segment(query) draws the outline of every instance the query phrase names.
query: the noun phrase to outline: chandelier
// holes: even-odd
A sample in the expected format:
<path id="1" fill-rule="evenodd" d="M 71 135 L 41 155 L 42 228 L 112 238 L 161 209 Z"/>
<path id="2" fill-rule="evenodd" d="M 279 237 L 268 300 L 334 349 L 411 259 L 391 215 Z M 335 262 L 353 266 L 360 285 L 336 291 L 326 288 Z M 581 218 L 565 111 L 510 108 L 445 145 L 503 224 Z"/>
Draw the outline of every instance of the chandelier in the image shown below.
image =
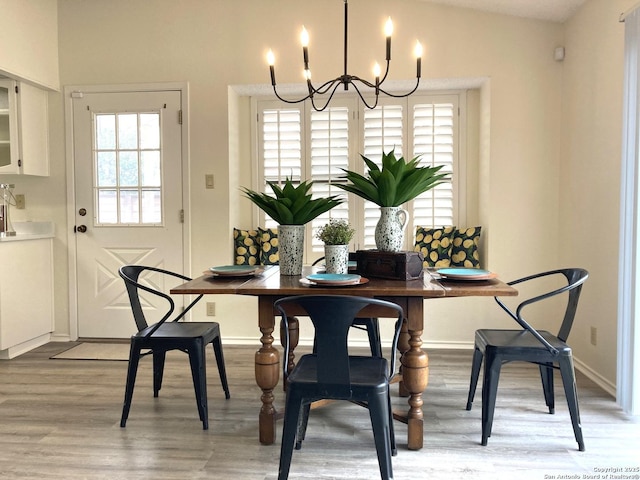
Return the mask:
<path id="1" fill-rule="evenodd" d="M 328 81 L 318 87 L 314 86 L 311 81 L 311 71 L 309 65 L 309 55 L 308 51 L 309 37 L 307 30 L 303 26 L 301 34 L 301 41 L 303 50 L 304 74 L 307 86 L 308 94 L 302 98 L 296 100 L 286 99 L 280 96 L 276 88 L 275 69 L 275 57 L 271 49 L 267 54 L 267 60 L 270 69 L 271 83 L 276 97 L 282 101 L 290 104 L 299 103 L 309 99 L 315 111 L 322 111 L 326 109 L 339 86 L 343 85 L 345 91 L 349 90 L 349 85 L 353 87 L 366 107 L 372 109 L 377 106 L 380 93 L 391 97 L 400 98 L 409 96 L 417 90 L 421 75 L 421 68 L 422 46 L 418 40 L 414 50 L 417 64 L 416 83 L 412 90 L 404 94 L 396 94 L 388 92 L 382 88 L 389 72 L 391 56 L 391 36 L 393 32 L 393 26 L 390 16 L 385 25 L 386 47 L 386 67 L 384 76 L 380 78 L 381 72 L 380 65 L 376 62 L 373 69 L 374 82 L 368 81 L 357 76 L 348 74 L 347 67 L 348 7 L 348 0 L 344 0 L 344 73 L 336 78 Z M 375 101 L 372 105 L 366 101 L 360 89 L 366 89 L 375 95 Z M 319 106 L 315 103 L 319 96 L 324 103 Z"/>

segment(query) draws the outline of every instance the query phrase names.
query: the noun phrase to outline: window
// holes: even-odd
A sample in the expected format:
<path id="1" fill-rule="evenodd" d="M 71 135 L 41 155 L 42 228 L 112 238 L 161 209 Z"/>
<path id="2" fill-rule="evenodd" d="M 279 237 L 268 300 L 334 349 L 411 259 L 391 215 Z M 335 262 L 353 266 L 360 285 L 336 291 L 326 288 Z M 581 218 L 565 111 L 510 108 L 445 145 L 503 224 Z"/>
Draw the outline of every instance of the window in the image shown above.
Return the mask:
<path id="1" fill-rule="evenodd" d="M 259 184 L 254 188 L 270 193 L 265 181 L 282 182 L 287 176 L 295 181 L 313 180 L 313 196 L 339 195 L 345 202 L 313 221 L 306 231 L 306 253 L 311 255 L 307 261 L 322 255 L 322 243 L 313 237 L 316 229 L 332 218 L 348 219 L 357 232 L 351 249 L 375 249 L 374 232 L 379 216 L 378 206 L 347 193 L 337 186 L 342 180 L 343 168 L 364 173 L 365 167 L 360 154 L 380 164 L 382 151 L 394 150 L 397 157 L 404 156 L 407 160 L 420 155 L 422 165 L 443 165 L 442 171 L 452 172 L 452 180 L 431 190 L 404 206 L 410 213 L 405 240 L 405 249 L 412 250 L 416 225 L 431 226 L 455 225 L 464 213 L 458 201 L 458 179 L 463 176 L 463 163 L 458 159 L 459 113 L 463 111 L 463 93 L 437 95 L 416 95 L 404 99 L 382 98 L 374 110 L 365 109 L 355 98 L 334 99 L 330 107 L 322 112 L 316 112 L 305 104 L 290 105 L 270 100 L 254 100 L 258 115 L 257 129 L 258 149 L 257 167 Z M 275 222 L 260 211 L 259 224 L 275 228 Z"/>
<path id="2" fill-rule="evenodd" d="M 156 225 L 162 223 L 160 155 L 160 113 L 101 113 L 94 116 L 94 185 L 97 217 L 95 225 Z"/>

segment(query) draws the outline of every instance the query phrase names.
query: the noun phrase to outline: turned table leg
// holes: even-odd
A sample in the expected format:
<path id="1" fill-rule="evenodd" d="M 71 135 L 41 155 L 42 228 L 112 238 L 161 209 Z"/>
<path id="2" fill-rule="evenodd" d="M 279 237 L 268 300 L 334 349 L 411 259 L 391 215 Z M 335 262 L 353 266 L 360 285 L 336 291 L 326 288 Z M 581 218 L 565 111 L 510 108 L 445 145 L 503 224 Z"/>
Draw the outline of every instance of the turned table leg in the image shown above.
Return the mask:
<path id="1" fill-rule="evenodd" d="M 410 297 L 407 301 L 405 314 L 407 319 L 406 323 L 408 339 L 408 350 L 404 351 L 401 358 L 402 370 L 402 389 L 408 396 L 409 409 L 407 414 L 408 436 L 408 449 L 417 451 L 423 447 L 423 415 L 422 408 L 423 402 L 422 395 L 428 384 L 428 355 L 421 349 L 424 320 L 423 299 Z"/>
<path id="2" fill-rule="evenodd" d="M 259 440 L 261 444 L 268 445 L 275 443 L 277 413 L 273 404 L 274 398 L 273 391 L 279 381 L 279 352 L 273 346 L 274 317 L 273 312 L 273 303 L 267 299 L 259 298 L 259 324 L 262 335 L 260 339 L 262 346 L 255 354 L 255 370 L 256 382 L 263 392 L 261 397 L 262 405 L 259 416 Z"/>

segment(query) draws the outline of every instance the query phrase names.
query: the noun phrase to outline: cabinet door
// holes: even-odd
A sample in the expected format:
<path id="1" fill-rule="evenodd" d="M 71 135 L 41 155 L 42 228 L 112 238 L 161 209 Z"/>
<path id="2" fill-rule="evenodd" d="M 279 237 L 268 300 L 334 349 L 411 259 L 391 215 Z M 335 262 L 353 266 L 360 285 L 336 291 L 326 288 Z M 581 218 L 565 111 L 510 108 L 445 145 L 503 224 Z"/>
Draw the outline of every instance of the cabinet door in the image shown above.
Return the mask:
<path id="1" fill-rule="evenodd" d="M 18 111 L 21 161 L 22 165 L 22 173 L 28 175 L 49 176 L 48 120 L 48 93 L 44 90 L 21 82 L 18 87 Z"/>
<path id="2" fill-rule="evenodd" d="M 0 174 L 21 174 L 43 176 L 49 176 L 48 114 L 48 91 L 27 84 L 3 78 L 0 82 Z"/>
<path id="3" fill-rule="evenodd" d="M 17 102 L 15 90 L 16 86 L 16 82 L 8 79 L 0 79 L 0 174 L 9 173 L 20 173 L 18 162 L 19 156 L 19 147 L 17 113 Z"/>

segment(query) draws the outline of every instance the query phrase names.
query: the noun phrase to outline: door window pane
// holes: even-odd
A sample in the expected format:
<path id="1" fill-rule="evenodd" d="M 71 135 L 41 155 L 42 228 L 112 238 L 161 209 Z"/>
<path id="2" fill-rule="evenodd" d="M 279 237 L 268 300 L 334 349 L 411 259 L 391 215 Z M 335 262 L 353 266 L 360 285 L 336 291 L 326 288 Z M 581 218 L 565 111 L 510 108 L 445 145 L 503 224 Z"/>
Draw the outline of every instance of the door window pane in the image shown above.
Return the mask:
<path id="1" fill-rule="evenodd" d="M 97 225 L 161 225 L 163 216 L 162 193 L 161 124 L 159 112 L 107 113 L 96 114 L 94 120 L 94 151 L 96 218 Z"/>

